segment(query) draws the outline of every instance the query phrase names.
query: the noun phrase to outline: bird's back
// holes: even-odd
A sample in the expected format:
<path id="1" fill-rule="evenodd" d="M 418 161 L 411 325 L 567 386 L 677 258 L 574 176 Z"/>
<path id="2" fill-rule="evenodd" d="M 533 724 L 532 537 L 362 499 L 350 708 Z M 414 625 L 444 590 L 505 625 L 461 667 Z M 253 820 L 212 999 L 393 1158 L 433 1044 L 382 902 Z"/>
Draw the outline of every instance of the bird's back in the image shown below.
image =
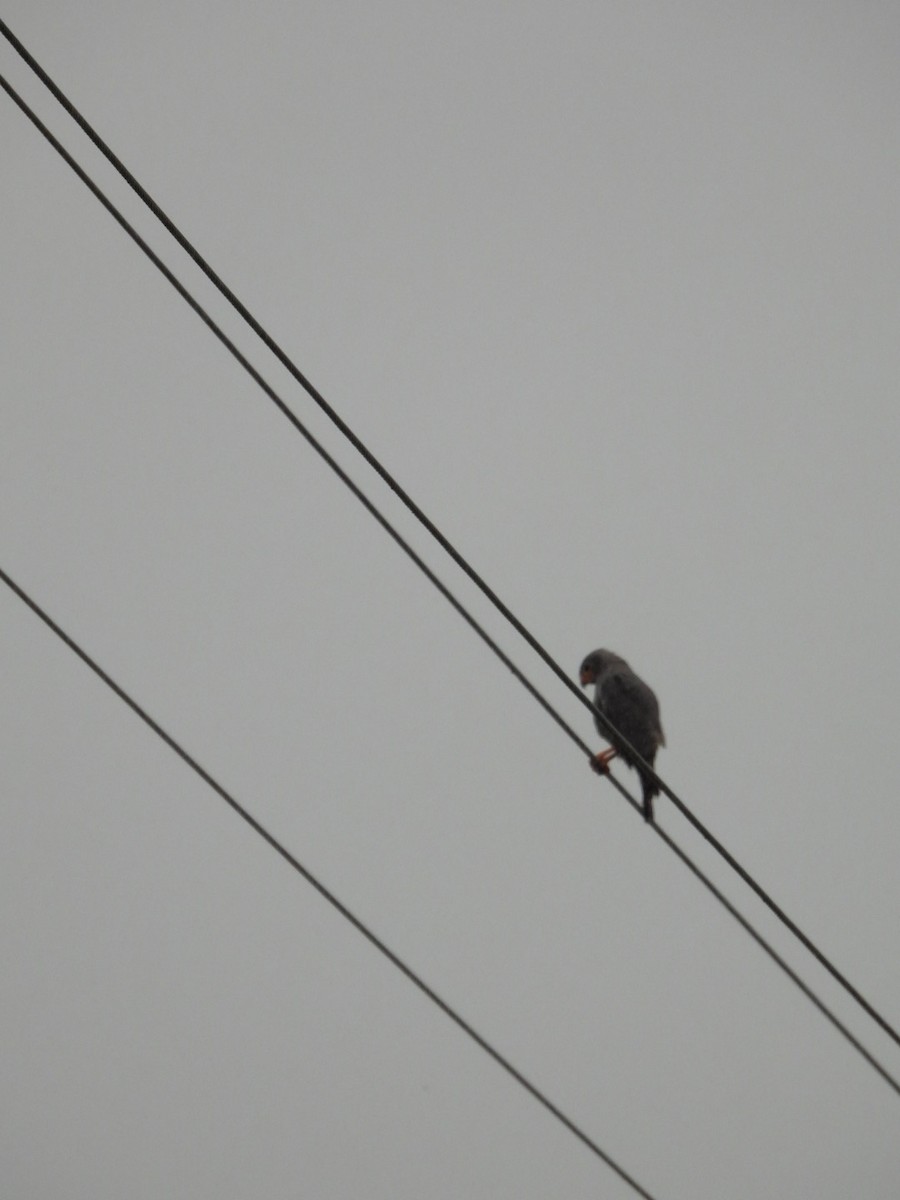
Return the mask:
<path id="1" fill-rule="evenodd" d="M 653 690 L 636 675 L 624 661 L 609 665 L 596 683 L 596 705 L 615 728 L 647 762 L 652 764 L 659 746 L 665 744 L 657 699 Z M 616 744 L 616 740 L 597 721 L 598 731 Z M 626 763 L 629 759 L 628 753 L 618 746 Z"/>

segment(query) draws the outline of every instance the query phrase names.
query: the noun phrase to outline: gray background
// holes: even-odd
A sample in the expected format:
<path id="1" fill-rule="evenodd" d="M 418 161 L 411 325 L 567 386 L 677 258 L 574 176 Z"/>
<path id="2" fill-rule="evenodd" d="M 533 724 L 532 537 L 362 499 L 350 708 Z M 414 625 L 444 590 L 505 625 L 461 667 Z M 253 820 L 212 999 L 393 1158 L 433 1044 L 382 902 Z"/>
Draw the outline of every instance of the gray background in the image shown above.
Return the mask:
<path id="1" fill-rule="evenodd" d="M 899 1020 L 897 738 L 900 686 L 898 512 L 898 18 L 893 4 L 371 3 L 17 3 L 4 18 L 336 407 L 568 670 L 598 644 L 620 651 L 659 693 L 669 746 L 658 759 L 664 776 L 890 1019 Z M 4 97 L 3 104 L 1 563 L 313 870 L 648 1188 L 662 1198 L 895 1198 L 900 1190 L 897 1099 L 704 892 L 390 543 Z M 2 591 L 1 1160 L 6 1195 L 21 1197 L 622 1197 L 632 1194 L 458 1032 L 310 890 L 6 591 Z M 167 239 L 4 43 L 1 67 L 140 225 L 294 406 L 587 738 L 599 747 L 589 717 L 438 551 Z M 658 819 L 708 869 L 896 1075 L 900 1057 L 662 800 Z"/>

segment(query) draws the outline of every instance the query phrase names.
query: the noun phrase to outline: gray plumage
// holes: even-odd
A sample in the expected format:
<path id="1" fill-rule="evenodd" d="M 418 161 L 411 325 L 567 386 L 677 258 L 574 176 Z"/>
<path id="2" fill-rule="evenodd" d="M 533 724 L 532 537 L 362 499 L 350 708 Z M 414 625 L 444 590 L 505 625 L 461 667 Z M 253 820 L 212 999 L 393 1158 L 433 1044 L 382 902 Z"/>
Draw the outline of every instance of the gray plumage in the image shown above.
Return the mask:
<path id="1" fill-rule="evenodd" d="M 658 747 L 665 745 L 657 697 L 651 688 L 638 677 L 623 658 L 609 650 L 599 649 L 587 655 L 580 667 L 580 679 L 582 686 L 595 683 L 595 704 L 621 738 L 628 742 L 648 765 L 653 766 Z M 651 777 L 637 765 L 622 743 L 595 716 L 595 724 L 601 735 L 612 744 L 612 749 L 598 754 L 591 762 L 597 771 L 607 772 L 609 759 L 618 754 L 628 766 L 637 770 L 641 779 L 645 820 L 653 820 L 653 799 L 660 791 Z"/>

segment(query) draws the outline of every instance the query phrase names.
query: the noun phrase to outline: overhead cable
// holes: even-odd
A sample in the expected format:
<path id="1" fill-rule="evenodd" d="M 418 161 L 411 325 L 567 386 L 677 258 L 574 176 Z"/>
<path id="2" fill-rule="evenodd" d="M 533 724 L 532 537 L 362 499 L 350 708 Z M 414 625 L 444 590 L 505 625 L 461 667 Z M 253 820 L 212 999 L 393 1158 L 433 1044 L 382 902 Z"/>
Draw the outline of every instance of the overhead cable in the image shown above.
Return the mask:
<path id="1" fill-rule="evenodd" d="M 570 739 L 590 758 L 593 754 L 587 745 L 470 613 L 295 415 L 277 393 L 107 197 L 7 81 L 0 75 L 0 85 L 35 126 L 216 337 L 372 516 L 523 686 Z M 900 1085 L 893 1078 L 812 992 L 724 897 L 713 884 L 661 828 L 655 822 L 652 827 L 759 943 L 844 1036 L 900 1095 Z M 608 778 L 622 795 L 636 808 L 638 804 L 611 773 Z"/>
<path id="2" fill-rule="evenodd" d="M 0 579 L 121 700 L 237 814 L 346 920 L 459 1028 L 638 1195 L 648 1200 L 654 1200 L 653 1196 L 643 1187 L 537 1086 L 533 1083 L 428 984 L 361 919 L 357 916 L 222 785 L 70 636 L 62 628 L 43 608 L 0 567 Z"/>
<path id="3" fill-rule="evenodd" d="M 4 22 L 0 18 L 0 32 L 126 182 L 255 333 L 413 515 L 578 700 L 588 708 L 604 728 L 615 735 L 613 739 L 672 802 L 676 808 L 826 970 L 899 1047 L 900 1033 L 851 982 L 657 773 L 617 731 L 534 636 L 381 463 L 227 285 L 77 109 Z M 289 408 L 270 393 L 270 398 L 302 433 Z"/>

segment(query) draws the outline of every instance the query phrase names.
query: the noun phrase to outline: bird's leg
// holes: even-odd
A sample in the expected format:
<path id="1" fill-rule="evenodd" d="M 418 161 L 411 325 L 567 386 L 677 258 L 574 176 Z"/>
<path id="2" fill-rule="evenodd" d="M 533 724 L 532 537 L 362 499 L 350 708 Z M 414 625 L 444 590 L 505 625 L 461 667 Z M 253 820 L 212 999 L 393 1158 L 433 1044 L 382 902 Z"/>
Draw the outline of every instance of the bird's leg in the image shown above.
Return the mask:
<path id="1" fill-rule="evenodd" d="M 600 774 L 609 774 L 609 763 L 619 752 L 614 748 L 610 748 L 598 753 L 589 760 L 591 766 L 594 771 Z"/>

